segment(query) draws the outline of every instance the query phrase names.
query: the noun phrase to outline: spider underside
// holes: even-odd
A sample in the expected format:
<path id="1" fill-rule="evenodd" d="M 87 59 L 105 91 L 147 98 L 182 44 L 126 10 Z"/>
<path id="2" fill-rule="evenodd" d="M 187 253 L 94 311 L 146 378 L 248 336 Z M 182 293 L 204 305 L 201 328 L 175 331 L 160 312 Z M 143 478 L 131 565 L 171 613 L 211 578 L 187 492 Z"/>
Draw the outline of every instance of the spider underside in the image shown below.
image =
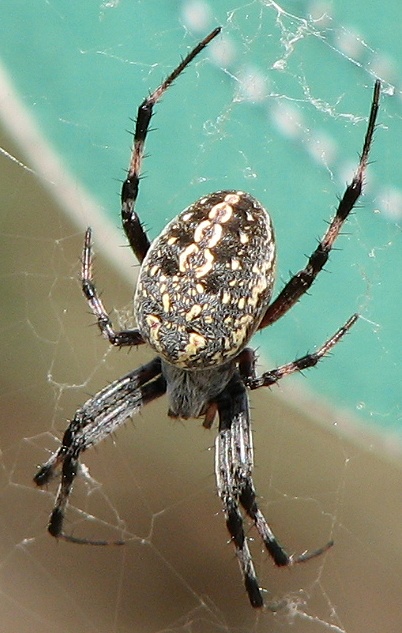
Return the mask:
<path id="1" fill-rule="evenodd" d="M 291 278 L 274 301 L 270 302 L 275 274 L 275 240 L 269 214 L 250 194 L 236 190 L 217 191 L 201 198 L 177 216 L 151 245 L 135 209 L 145 142 L 154 106 L 177 77 L 222 29 L 216 28 L 190 52 L 160 86 L 142 102 L 138 109 L 131 160 L 121 195 L 122 224 L 130 245 L 141 266 L 134 304 L 138 329 L 115 331 L 92 280 L 91 229 L 86 230 L 82 262 L 82 289 L 103 335 L 116 347 L 129 347 L 147 343 L 158 353 L 154 359 L 105 387 L 78 410 L 64 434 L 60 448 L 39 469 L 33 480 L 42 487 L 61 471 L 61 480 L 48 526 L 51 535 L 71 542 L 105 545 L 106 541 L 90 541 L 64 533 L 63 526 L 68 499 L 78 470 L 80 454 L 105 438 L 148 403 L 167 393 L 169 398 L 169 416 L 182 418 L 203 417 L 205 427 L 210 428 L 217 414 L 220 425 L 215 445 L 215 469 L 218 494 L 222 502 L 228 531 L 233 542 L 250 603 L 254 607 L 263 607 L 263 600 L 244 529 L 241 509 L 253 523 L 274 563 L 279 566 L 289 566 L 320 555 L 332 545 L 331 541 L 319 549 L 296 556 L 288 555 L 276 538 L 258 507 L 252 476 L 253 451 L 247 390 L 275 384 L 285 376 L 313 366 L 332 349 L 357 320 L 355 314 L 317 351 L 258 376 L 255 371 L 255 353 L 247 345 L 254 332 L 272 324 L 285 314 L 310 287 L 327 260 L 334 242 L 361 193 L 379 105 L 380 82 L 376 81 L 362 154 L 352 182 L 348 185 L 326 232 L 304 268 Z"/>

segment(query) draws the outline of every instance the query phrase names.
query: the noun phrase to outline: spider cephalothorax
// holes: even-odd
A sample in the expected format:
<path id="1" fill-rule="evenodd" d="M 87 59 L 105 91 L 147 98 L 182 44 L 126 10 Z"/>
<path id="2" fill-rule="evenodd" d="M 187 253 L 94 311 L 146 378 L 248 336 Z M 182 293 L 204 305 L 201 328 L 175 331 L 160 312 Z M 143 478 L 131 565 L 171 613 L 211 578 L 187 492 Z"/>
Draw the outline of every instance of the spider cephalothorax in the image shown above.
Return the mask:
<path id="1" fill-rule="evenodd" d="M 66 506 L 78 468 L 80 454 L 103 439 L 144 406 L 167 392 L 169 399 L 169 415 L 175 417 L 204 417 L 204 426 L 210 428 L 217 414 L 219 420 L 215 464 L 217 490 L 222 502 L 228 530 L 235 548 L 249 600 L 253 607 L 262 607 L 263 601 L 244 529 L 240 505 L 253 524 L 277 566 L 286 566 L 305 561 L 324 552 L 333 543 L 301 556 L 289 556 L 279 543 L 258 507 L 252 477 L 253 453 L 247 390 L 272 385 L 285 376 L 315 365 L 342 337 L 358 318 L 355 314 L 317 351 L 256 377 L 254 351 L 246 347 L 254 331 L 272 324 L 287 312 L 309 288 L 324 265 L 345 220 L 360 196 L 379 104 L 380 82 L 376 81 L 365 140 L 357 171 L 339 203 L 335 216 L 305 267 L 292 277 L 274 301 L 270 303 L 275 273 L 275 242 L 270 218 L 262 206 L 252 196 L 236 189 L 216 192 L 202 197 L 177 216 L 151 245 L 135 210 L 144 146 L 154 105 L 189 63 L 221 30 L 217 28 L 198 44 L 156 90 L 139 105 L 129 170 L 122 187 L 121 210 L 123 228 L 141 267 L 134 303 L 138 329 L 116 331 L 100 299 L 92 279 L 91 229 L 86 231 L 82 263 L 82 289 L 102 333 L 115 347 L 132 346 L 148 343 L 158 355 L 151 361 L 110 384 L 83 405 L 76 413 L 64 434 L 61 446 L 38 471 L 34 479 L 38 486 L 46 484 L 61 470 L 61 480 L 47 530 L 54 536 L 71 542 L 105 545 L 105 541 L 92 541 L 66 534 L 63 529 Z"/>

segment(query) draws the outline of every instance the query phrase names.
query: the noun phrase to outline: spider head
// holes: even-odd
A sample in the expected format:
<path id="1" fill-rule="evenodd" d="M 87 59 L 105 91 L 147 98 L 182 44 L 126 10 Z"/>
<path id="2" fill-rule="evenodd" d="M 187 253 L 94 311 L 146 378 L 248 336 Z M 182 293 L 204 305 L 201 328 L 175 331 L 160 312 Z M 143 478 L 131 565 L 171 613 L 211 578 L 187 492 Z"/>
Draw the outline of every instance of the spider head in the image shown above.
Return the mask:
<path id="1" fill-rule="evenodd" d="M 214 192 L 198 200 L 173 219 L 152 244 L 142 264 L 134 302 L 134 307 L 139 329 L 143 337 L 158 354 L 169 363 L 185 369 L 200 369 L 223 364 L 233 358 L 243 349 L 258 326 L 271 297 L 275 270 L 275 241 L 269 214 L 251 195 L 235 190 Z"/>

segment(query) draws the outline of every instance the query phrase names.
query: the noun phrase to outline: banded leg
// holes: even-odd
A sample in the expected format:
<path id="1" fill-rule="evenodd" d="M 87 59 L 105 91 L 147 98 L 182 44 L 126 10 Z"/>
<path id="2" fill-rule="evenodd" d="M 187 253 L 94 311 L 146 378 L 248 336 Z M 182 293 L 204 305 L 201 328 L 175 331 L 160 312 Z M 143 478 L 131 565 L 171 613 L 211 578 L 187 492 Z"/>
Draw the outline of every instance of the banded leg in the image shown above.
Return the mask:
<path id="1" fill-rule="evenodd" d="M 135 205 L 138 194 L 140 176 L 145 142 L 154 106 L 161 98 L 168 88 L 197 55 L 220 33 L 221 28 L 217 27 L 206 37 L 185 57 L 177 67 L 162 83 L 155 91 L 142 102 L 138 109 L 134 135 L 134 141 L 130 163 L 126 179 L 123 184 L 121 195 L 121 213 L 123 227 L 131 247 L 141 264 L 148 250 L 150 243 L 145 231 L 135 210 Z"/>
<path id="2" fill-rule="evenodd" d="M 165 393 L 167 384 L 161 374 L 161 365 L 159 357 L 154 360 L 110 384 L 83 405 L 76 413 L 64 435 L 61 446 L 38 471 L 34 478 L 34 482 L 39 486 L 43 486 L 55 477 L 60 466 L 62 467 L 61 481 L 57 494 L 54 508 L 49 519 L 48 530 L 52 536 L 76 543 L 82 544 L 105 545 L 106 541 L 94 541 L 78 538 L 64 533 L 63 524 L 69 496 L 78 471 L 80 454 L 88 448 L 97 444 L 115 431 L 130 416 L 138 412 L 142 407 Z"/>
<path id="3" fill-rule="evenodd" d="M 215 470 L 218 494 L 222 502 L 226 520 L 226 524 L 232 541 L 236 549 L 236 553 L 245 586 L 251 605 L 256 608 L 263 606 L 263 601 L 250 551 L 244 530 L 243 519 L 239 509 L 239 499 L 247 479 L 250 475 L 253 462 L 252 444 L 245 442 L 244 427 L 249 425 L 249 417 L 247 396 L 244 386 L 236 376 L 225 389 L 218 400 L 219 430 L 215 443 Z"/>
<path id="4" fill-rule="evenodd" d="M 235 547 L 245 586 L 251 605 L 257 608 L 263 606 L 263 601 L 251 555 L 244 531 L 243 519 L 239 509 L 239 502 L 246 513 L 252 520 L 268 552 L 277 566 L 289 566 L 306 561 L 323 553 L 333 545 L 332 540 L 319 549 L 296 556 L 290 556 L 279 543 L 258 506 L 252 477 L 253 461 L 253 452 L 248 401 L 245 387 L 239 376 L 235 376 L 221 395 L 218 401 L 219 421 L 219 431 L 216 441 L 216 457 L 215 467 L 218 493 L 223 503 L 227 527 Z"/>
<path id="5" fill-rule="evenodd" d="M 245 384 L 252 390 L 265 386 L 270 386 L 276 383 L 283 378 L 292 374 L 315 366 L 324 356 L 328 354 L 358 320 L 358 315 L 354 313 L 340 329 L 315 352 L 307 354 L 300 358 L 264 373 L 259 377 L 255 377 L 254 359 L 246 364 L 244 363 L 243 371 L 245 372 L 242 376 Z M 248 347 L 245 351 L 249 352 Z M 241 364 L 238 368 L 241 369 Z"/>
<path id="6" fill-rule="evenodd" d="M 105 309 L 96 289 L 92 276 L 91 228 L 88 228 L 85 235 L 84 245 L 82 259 L 82 264 L 81 281 L 83 293 L 88 302 L 90 308 L 97 320 L 97 324 L 101 332 L 109 341 L 112 345 L 120 347 L 125 346 L 133 346 L 145 343 L 138 329 L 115 331 L 111 320 Z"/>
<path id="7" fill-rule="evenodd" d="M 380 81 L 378 79 L 375 83 L 369 119 L 362 152 L 359 164 L 351 183 L 347 187 L 343 196 L 339 203 L 336 213 L 320 243 L 309 259 L 306 267 L 293 276 L 277 297 L 269 306 L 260 324 L 259 329 L 269 326 L 280 318 L 308 291 L 318 274 L 325 266 L 334 243 L 340 232 L 345 221 L 352 210 L 361 194 L 371 145 L 378 112 L 381 87 Z"/>

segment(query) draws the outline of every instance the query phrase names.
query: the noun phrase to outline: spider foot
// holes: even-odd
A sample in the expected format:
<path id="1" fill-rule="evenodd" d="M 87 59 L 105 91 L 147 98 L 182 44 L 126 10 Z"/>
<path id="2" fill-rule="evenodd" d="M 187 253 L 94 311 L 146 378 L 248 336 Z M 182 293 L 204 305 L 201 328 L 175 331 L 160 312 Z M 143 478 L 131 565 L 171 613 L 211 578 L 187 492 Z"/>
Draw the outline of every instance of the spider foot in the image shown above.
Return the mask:
<path id="1" fill-rule="evenodd" d="M 53 466 L 47 465 L 40 467 L 38 471 L 35 475 L 33 479 L 34 483 L 39 487 L 41 487 L 49 483 L 53 479 L 55 475 Z"/>
<path id="2" fill-rule="evenodd" d="M 63 459 L 59 452 L 54 453 L 50 459 L 46 462 L 40 466 L 38 466 L 38 471 L 35 475 L 33 479 L 34 483 L 39 487 L 42 487 L 46 485 L 56 477 L 58 476 L 59 466 Z"/>
<path id="3" fill-rule="evenodd" d="M 77 537 L 64 533 L 62 527 L 64 519 L 64 515 L 62 511 L 58 509 L 56 509 L 52 512 L 48 526 L 48 531 L 53 537 L 72 543 L 77 544 L 99 546 L 123 545 L 127 542 L 123 540 L 108 541 L 110 540 L 94 540 Z"/>
<path id="4" fill-rule="evenodd" d="M 293 555 L 289 557 L 289 564 L 292 565 L 305 562 L 319 556 L 323 554 L 331 548 L 334 544 L 334 540 L 330 540 L 330 541 L 326 543 L 323 547 L 310 551 L 306 551 L 298 556 L 293 556 Z"/>
<path id="5" fill-rule="evenodd" d="M 250 603 L 253 608 L 260 608 L 264 606 L 264 602 L 262 597 L 260 588 L 257 580 L 255 576 L 247 576 L 244 581 L 246 591 L 248 595 Z"/>

